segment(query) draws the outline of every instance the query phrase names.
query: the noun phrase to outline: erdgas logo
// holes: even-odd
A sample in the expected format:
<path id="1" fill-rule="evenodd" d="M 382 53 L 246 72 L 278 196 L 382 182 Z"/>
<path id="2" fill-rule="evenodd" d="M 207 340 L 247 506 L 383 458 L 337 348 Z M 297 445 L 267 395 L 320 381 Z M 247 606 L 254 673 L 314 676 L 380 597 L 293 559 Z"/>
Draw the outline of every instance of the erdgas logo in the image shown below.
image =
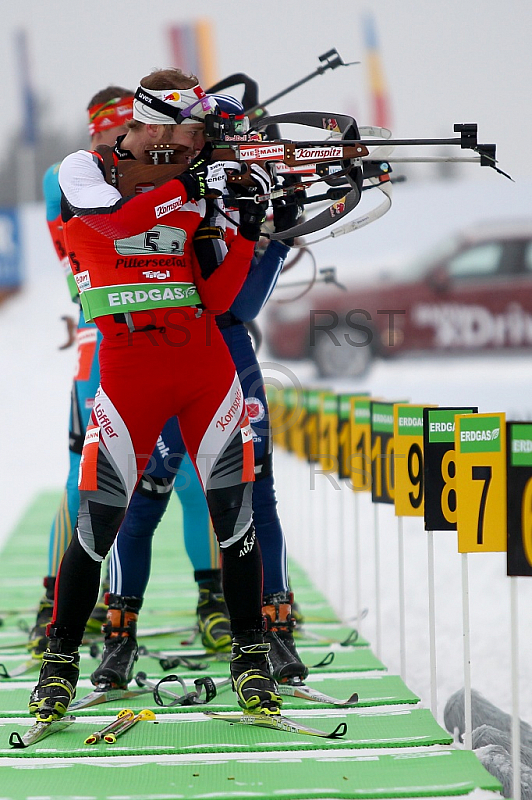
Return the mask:
<path id="1" fill-rule="evenodd" d="M 500 428 L 498 427 L 491 430 L 481 430 L 461 431 L 460 435 L 460 439 L 462 442 L 467 441 L 494 441 L 498 439 L 500 435 Z"/>
<path id="2" fill-rule="evenodd" d="M 195 285 L 186 285 L 185 287 L 179 286 L 171 286 L 156 288 L 145 290 L 141 289 L 133 291 L 112 292 L 107 294 L 109 305 L 113 307 L 130 304 L 143 303 L 149 300 L 156 302 L 170 300 L 180 300 L 187 299 L 195 295 L 197 291 Z"/>
<path id="3" fill-rule="evenodd" d="M 182 229 L 164 225 L 157 225 L 148 231 L 123 239 L 115 240 L 114 244 L 116 252 L 125 256 L 160 253 L 163 254 L 184 255 L 184 248 L 187 236 L 186 231 Z"/>

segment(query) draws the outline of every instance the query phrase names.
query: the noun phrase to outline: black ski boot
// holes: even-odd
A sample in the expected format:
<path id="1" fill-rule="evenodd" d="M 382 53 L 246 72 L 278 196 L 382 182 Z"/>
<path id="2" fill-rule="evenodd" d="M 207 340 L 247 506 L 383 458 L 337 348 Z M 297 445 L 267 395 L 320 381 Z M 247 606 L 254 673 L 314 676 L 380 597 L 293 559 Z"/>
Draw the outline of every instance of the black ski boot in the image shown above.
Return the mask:
<path id="1" fill-rule="evenodd" d="M 107 623 L 102 627 L 102 631 L 105 635 L 105 643 L 101 663 L 91 675 L 91 680 L 94 685 L 107 689 L 126 689 L 128 684 L 132 677 L 134 664 L 138 658 L 138 649 L 136 637 L 138 614 L 142 605 L 142 598 L 121 596 L 110 593 L 105 597 L 108 605 L 107 618 Z"/>
<path id="2" fill-rule="evenodd" d="M 245 712 L 278 715 L 282 704 L 282 699 L 277 693 L 277 685 L 271 674 L 270 665 L 268 655 L 271 645 L 264 643 L 262 632 L 252 630 L 244 632 L 233 638 L 230 667 L 233 689 L 237 695 L 238 703 Z"/>
<path id="3" fill-rule="evenodd" d="M 269 595 L 264 598 L 263 614 L 266 627 L 264 637 L 264 641 L 270 644 L 270 658 L 274 678 L 281 683 L 290 682 L 296 680 L 304 681 L 308 674 L 308 669 L 302 662 L 297 652 L 293 637 L 293 630 L 296 623 L 291 613 L 291 594 L 287 592 L 281 592 Z"/>
<path id="4" fill-rule="evenodd" d="M 197 608 L 198 625 L 202 644 L 209 653 L 228 653 L 231 649 L 231 630 L 228 610 L 219 584 L 215 581 L 203 582 L 199 585 L 199 598 Z"/>
<path id="5" fill-rule="evenodd" d="M 35 715 L 38 721 L 49 722 L 62 718 L 76 694 L 75 690 L 79 676 L 79 660 L 78 643 L 65 637 L 66 631 L 56 627 L 52 627 L 49 632 L 49 644 L 42 656 L 42 664 L 38 682 L 31 694 L 28 708 L 31 715 Z"/>
<path id="6" fill-rule="evenodd" d="M 46 628 L 52 621 L 54 601 L 54 597 L 56 576 L 48 576 L 43 579 L 43 585 L 45 589 L 45 593 L 40 601 L 35 623 L 29 634 L 27 647 L 32 657 L 40 659 L 47 647 L 48 643 L 48 638 L 46 632 Z"/>

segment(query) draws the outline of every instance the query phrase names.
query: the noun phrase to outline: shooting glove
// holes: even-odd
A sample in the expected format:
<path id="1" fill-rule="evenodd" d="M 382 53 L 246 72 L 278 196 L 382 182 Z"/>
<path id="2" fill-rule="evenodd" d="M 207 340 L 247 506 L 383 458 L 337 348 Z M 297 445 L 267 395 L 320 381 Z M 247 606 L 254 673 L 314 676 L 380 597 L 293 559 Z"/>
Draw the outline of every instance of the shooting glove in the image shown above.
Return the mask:
<path id="1" fill-rule="evenodd" d="M 226 174 L 222 162 L 217 161 L 211 164 L 210 159 L 213 148 L 211 143 L 206 143 L 196 158 L 192 161 L 187 170 L 178 176 L 184 185 L 187 192 L 187 198 L 197 200 L 204 198 L 207 194 L 217 196 L 221 196 L 225 190 L 226 186 Z"/>
<path id="2" fill-rule="evenodd" d="M 299 190 L 290 195 L 272 200 L 274 227 L 276 232 L 286 230 L 294 226 L 303 213 L 303 204 L 306 194 L 304 190 Z M 299 181 L 298 176 L 285 175 L 283 185 L 285 188 Z M 285 244 L 290 247 L 294 245 L 294 237 L 289 237 L 281 240 Z"/>
<path id="3" fill-rule="evenodd" d="M 254 163 L 250 167 L 249 174 L 253 181 L 253 186 L 245 187 L 246 195 L 238 198 L 239 220 L 239 229 L 242 236 L 251 241 L 258 241 L 260 236 L 261 227 L 266 217 L 269 199 L 259 202 L 255 202 L 254 197 L 261 195 L 268 195 L 271 190 L 271 180 L 269 174 L 260 166 Z M 239 186 L 239 191 L 245 188 Z"/>

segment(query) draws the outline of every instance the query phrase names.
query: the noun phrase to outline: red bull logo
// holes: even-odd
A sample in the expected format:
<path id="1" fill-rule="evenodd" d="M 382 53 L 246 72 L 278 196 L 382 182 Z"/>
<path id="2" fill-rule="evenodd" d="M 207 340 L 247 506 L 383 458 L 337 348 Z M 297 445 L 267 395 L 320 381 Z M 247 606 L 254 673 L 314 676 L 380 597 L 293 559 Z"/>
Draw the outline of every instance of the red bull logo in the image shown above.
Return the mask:
<path id="1" fill-rule="evenodd" d="M 164 96 L 163 100 L 166 101 L 171 101 L 176 102 L 180 101 L 181 97 L 180 93 L 176 91 L 174 91 Z"/>
<path id="2" fill-rule="evenodd" d="M 346 205 L 345 202 L 345 196 L 331 205 L 330 209 L 330 213 L 332 217 L 338 216 L 344 213 Z"/>

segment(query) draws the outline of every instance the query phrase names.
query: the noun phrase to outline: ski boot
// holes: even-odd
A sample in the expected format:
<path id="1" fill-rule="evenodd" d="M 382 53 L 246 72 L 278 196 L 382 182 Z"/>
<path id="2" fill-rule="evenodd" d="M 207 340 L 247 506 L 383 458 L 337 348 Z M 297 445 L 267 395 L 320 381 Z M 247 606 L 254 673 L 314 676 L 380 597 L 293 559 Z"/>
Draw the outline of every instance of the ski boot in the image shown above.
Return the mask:
<path id="1" fill-rule="evenodd" d="M 197 608 L 197 620 L 202 644 L 208 653 L 228 653 L 231 649 L 231 630 L 228 610 L 220 586 L 213 581 L 201 583 L 199 587 L 199 598 Z"/>
<path id="2" fill-rule="evenodd" d="M 304 622 L 304 616 L 299 605 L 294 598 L 294 594 L 291 588 L 290 577 L 288 579 L 288 589 L 290 597 L 289 601 L 291 605 L 291 614 L 295 622 L 298 627 L 302 626 Z"/>
<path id="3" fill-rule="evenodd" d="M 291 613 L 291 594 L 287 592 L 278 592 L 264 597 L 263 615 L 265 622 L 265 628 L 264 641 L 270 644 L 270 658 L 274 678 L 281 683 L 290 682 L 295 679 L 303 682 L 308 674 L 308 669 L 302 662 L 298 654 L 294 643 L 293 632 L 296 623 Z"/>
<path id="4" fill-rule="evenodd" d="M 64 637 L 65 631 L 52 626 L 49 632 L 49 642 L 48 647 L 42 655 L 42 664 L 38 682 L 31 694 L 28 708 L 30 713 L 42 722 L 51 722 L 64 716 L 70 703 L 74 699 L 76 692 L 76 687 L 79 676 L 79 655 L 77 643 Z"/>
<path id="5" fill-rule="evenodd" d="M 252 630 L 244 632 L 233 638 L 232 645 L 230 669 L 233 689 L 237 695 L 238 703 L 246 713 L 261 713 L 269 715 L 279 715 L 282 699 L 277 693 L 277 685 L 271 674 L 270 664 L 268 654 L 271 646 L 263 641 L 263 636 L 261 632 Z"/>
<path id="6" fill-rule="evenodd" d="M 29 634 L 27 646 L 32 658 L 40 659 L 47 647 L 48 641 L 46 630 L 47 626 L 51 623 L 53 614 L 55 584 L 56 580 L 55 576 L 48 576 L 43 579 L 43 585 L 45 589 L 45 593 L 40 601 L 35 623 Z"/>
<path id="7" fill-rule="evenodd" d="M 138 649 L 136 637 L 138 614 L 142 605 L 142 598 L 122 596 L 108 593 L 106 599 L 108 605 L 107 622 L 102 628 L 105 638 L 104 648 L 101 663 L 91 675 L 91 680 L 94 685 L 106 689 L 126 689 L 128 684 L 131 679 L 134 665 L 138 658 Z"/>

